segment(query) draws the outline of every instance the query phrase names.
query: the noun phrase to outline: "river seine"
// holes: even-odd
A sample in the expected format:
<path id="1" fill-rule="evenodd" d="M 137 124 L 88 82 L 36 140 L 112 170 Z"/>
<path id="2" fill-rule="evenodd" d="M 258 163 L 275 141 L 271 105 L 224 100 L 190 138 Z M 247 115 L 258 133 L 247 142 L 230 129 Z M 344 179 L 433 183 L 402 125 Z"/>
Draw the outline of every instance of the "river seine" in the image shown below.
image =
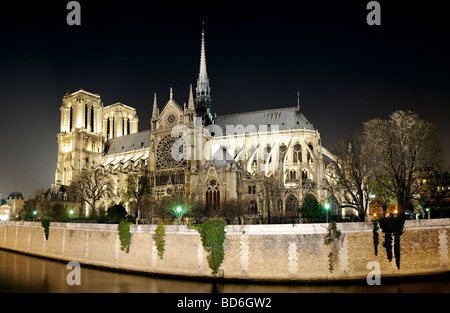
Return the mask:
<path id="1" fill-rule="evenodd" d="M 219 283 L 178 279 L 158 278 L 142 275 L 104 270 L 100 269 L 85 267 L 81 264 L 79 281 L 81 285 L 69 285 L 66 279 L 71 270 L 66 263 L 59 262 L 16 253 L 0 249 L 0 292 L 23 293 L 381 293 L 450 293 L 450 276 L 446 275 L 418 281 L 398 282 L 381 282 L 381 286 L 368 286 L 364 280 L 359 283 L 331 284 L 280 284 L 234 283 L 223 281 Z"/>

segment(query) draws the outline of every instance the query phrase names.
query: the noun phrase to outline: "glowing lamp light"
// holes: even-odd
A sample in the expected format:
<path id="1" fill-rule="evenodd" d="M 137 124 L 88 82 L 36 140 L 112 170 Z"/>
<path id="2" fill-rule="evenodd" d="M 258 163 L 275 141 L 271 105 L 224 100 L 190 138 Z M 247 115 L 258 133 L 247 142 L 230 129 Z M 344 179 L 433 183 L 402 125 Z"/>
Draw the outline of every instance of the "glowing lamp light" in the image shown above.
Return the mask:
<path id="1" fill-rule="evenodd" d="M 398 213 L 397 208 L 395 211 L 394 209 L 394 214 L 397 214 Z"/>
<path id="2" fill-rule="evenodd" d="M 69 213 L 71 215 L 74 213 L 73 210 L 70 210 Z"/>
<path id="3" fill-rule="evenodd" d="M 35 211 L 37 210 L 33 211 L 33 215 L 37 215 L 37 211 Z"/>
<path id="4" fill-rule="evenodd" d="M 330 207 L 330 204 L 328 203 L 325 204 L 325 208 L 327 211 Z"/>
<path id="5" fill-rule="evenodd" d="M 182 207 L 180 206 L 178 206 L 176 209 L 178 220 L 178 225 L 182 224 L 181 223 L 182 209 Z"/>

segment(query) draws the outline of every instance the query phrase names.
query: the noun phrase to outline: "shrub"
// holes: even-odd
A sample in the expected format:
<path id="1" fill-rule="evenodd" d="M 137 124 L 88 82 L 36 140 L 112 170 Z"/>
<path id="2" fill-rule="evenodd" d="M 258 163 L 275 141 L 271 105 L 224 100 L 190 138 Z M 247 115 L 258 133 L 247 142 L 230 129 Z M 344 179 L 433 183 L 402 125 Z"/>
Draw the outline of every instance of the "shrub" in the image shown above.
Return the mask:
<path id="1" fill-rule="evenodd" d="M 111 221 L 119 221 L 123 220 L 126 216 L 127 214 L 126 209 L 120 204 L 118 204 L 108 208 L 107 213 L 107 218 Z"/>

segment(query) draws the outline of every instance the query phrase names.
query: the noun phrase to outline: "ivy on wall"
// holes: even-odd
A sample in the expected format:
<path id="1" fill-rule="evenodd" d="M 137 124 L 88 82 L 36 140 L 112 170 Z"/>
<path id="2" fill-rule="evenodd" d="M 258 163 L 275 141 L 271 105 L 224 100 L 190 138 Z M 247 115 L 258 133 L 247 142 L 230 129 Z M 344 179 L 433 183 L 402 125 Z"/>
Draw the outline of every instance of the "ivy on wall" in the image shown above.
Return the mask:
<path id="1" fill-rule="evenodd" d="M 337 249 L 335 240 L 340 238 L 341 234 L 340 230 L 337 229 L 336 223 L 334 220 L 328 227 L 328 232 L 325 238 L 324 243 L 326 245 L 332 245 L 331 250 L 328 256 L 329 264 L 329 268 L 330 274 L 334 269 L 333 265 L 334 265 L 335 256 L 337 253 Z"/>
<path id="2" fill-rule="evenodd" d="M 164 240 L 165 234 L 165 230 L 164 223 L 160 222 L 157 227 L 155 231 L 155 236 L 154 238 L 156 242 L 156 245 L 160 259 L 163 259 L 163 255 L 165 248 L 165 238 Z"/>
<path id="3" fill-rule="evenodd" d="M 378 252 L 379 237 L 378 233 L 379 227 L 378 228 L 378 223 L 375 219 L 373 222 L 373 241 L 375 256 L 377 256 Z"/>
<path id="4" fill-rule="evenodd" d="M 118 233 L 121 244 L 121 250 L 127 252 L 125 253 L 129 253 L 130 246 L 131 242 L 131 238 L 130 227 L 132 223 L 131 222 L 127 222 L 121 221 L 118 225 Z"/>
<path id="5" fill-rule="evenodd" d="M 404 218 L 398 217 L 391 217 L 387 218 L 382 218 L 379 220 L 379 224 L 384 234 L 385 239 L 383 245 L 385 247 L 388 259 L 391 263 L 392 259 L 392 237 L 394 237 L 394 253 L 396 264 L 398 269 L 400 269 L 400 237 L 403 233 L 404 222 Z"/>
<path id="6" fill-rule="evenodd" d="M 208 254 L 207 260 L 213 275 L 217 275 L 220 265 L 222 264 L 224 257 L 224 250 L 223 245 L 225 238 L 225 227 L 228 225 L 223 220 L 217 219 L 213 219 L 204 223 L 191 226 L 195 229 L 200 233 L 202 243 L 205 250 Z"/>
<path id="7" fill-rule="evenodd" d="M 42 227 L 43 227 L 46 240 L 48 240 L 49 234 L 49 232 L 50 220 L 46 219 L 42 219 L 41 222 Z"/>

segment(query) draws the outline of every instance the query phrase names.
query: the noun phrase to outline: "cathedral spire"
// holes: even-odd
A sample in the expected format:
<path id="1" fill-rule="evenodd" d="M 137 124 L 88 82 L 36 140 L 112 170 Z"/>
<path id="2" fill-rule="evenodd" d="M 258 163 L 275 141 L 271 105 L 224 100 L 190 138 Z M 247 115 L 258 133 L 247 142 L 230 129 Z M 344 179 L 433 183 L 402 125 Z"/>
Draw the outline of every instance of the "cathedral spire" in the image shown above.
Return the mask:
<path id="1" fill-rule="evenodd" d="M 154 96 L 153 109 L 152 116 L 152 120 L 154 120 L 158 118 L 158 113 L 157 102 L 157 98 L 156 93 L 155 91 Z"/>
<path id="2" fill-rule="evenodd" d="M 200 66 L 199 73 L 197 81 L 195 105 L 196 110 L 198 115 L 202 117 L 203 122 L 207 125 L 212 124 L 213 122 L 212 114 L 210 112 L 211 103 L 210 90 L 209 80 L 206 67 L 205 37 L 204 22 L 202 24 L 201 54 L 200 57 Z"/>
<path id="3" fill-rule="evenodd" d="M 204 23 L 203 21 L 202 26 L 202 35 L 201 46 L 200 67 L 198 80 L 197 87 L 197 94 L 202 91 L 205 95 L 209 93 L 209 81 L 207 73 L 206 64 L 205 38 Z"/>
<path id="4" fill-rule="evenodd" d="M 195 111 L 195 108 L 193 95 L 192 84 L 190 86 L 190 90 L 188 104 L 188 110 L 191 111 Z"/>

